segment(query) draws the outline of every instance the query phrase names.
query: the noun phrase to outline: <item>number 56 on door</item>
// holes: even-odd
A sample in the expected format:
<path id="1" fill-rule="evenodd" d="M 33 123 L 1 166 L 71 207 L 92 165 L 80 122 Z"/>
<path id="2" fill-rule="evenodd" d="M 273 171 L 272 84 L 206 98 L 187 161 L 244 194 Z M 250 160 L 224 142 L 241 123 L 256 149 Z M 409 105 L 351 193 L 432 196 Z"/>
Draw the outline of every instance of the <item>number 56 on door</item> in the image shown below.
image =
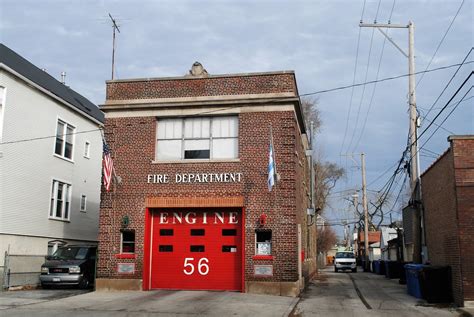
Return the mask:
<path id="1" fill-rule="evenodd" d="M 209 264 L 208 266 L 209 260 L 206 258 L 202 258 L 198 259 L 197 270 L 200 275 L 207 275 L 209 272 Z M 195 266 L 193 263 L 195 259 L 193 258 L 185 258 L 184 261 L 184 266 L 183 270 L 184 274 L 188 275 L 192 275 L 195 271 Z"/>

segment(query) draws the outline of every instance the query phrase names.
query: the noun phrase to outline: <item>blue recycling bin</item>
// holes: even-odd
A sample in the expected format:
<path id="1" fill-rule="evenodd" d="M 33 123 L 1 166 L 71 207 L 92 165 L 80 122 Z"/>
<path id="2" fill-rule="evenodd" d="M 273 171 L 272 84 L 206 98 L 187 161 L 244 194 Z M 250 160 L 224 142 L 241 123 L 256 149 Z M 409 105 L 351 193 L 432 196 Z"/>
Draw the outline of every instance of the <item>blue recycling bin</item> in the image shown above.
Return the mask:
<path id="1" fill-rule="evenodd" d="M 422 294 L 420 284 L 420 274 L 424 266 L 423 264 L 407 264 L 403 267 L 405 267 L 406 277 L 407 293 L 412 296 L 422 299 Z"/>
<path id="2" fill-rule="evenodd" d="M 374 266 L 374 273 L 379 274 L 380 274 L 380 260 L 377 260 L 373 262 Z"/>

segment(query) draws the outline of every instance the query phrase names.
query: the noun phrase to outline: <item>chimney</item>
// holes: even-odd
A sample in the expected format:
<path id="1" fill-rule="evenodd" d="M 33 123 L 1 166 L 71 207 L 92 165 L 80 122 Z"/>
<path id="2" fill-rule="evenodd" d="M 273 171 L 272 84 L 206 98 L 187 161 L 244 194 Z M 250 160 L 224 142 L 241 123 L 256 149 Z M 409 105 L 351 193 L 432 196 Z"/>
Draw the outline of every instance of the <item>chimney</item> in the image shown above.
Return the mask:
<path id="1" fill-rule="evenodd" d="M 62 71 L 64 72 L 61 72 L 61 83 L 64 84 L 65 84 L 65 82 L 66 72 Z"/>

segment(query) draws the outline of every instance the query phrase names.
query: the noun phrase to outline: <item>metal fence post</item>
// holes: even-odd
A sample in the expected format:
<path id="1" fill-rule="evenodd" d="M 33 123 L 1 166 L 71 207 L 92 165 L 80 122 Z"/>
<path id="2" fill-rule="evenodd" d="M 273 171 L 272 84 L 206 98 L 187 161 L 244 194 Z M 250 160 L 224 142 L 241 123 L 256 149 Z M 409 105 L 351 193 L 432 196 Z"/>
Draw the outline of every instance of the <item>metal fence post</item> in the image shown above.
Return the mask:
<path id="1" fill-rule="evenodd" d="M 6 286 L 7 275 L 8 269 L 9 271 L 8 262 L 8 251 L 5 251 L 4 260 L 3 272 L 2 276 L 1 291 L 8 289 L 8 286 Z"/>

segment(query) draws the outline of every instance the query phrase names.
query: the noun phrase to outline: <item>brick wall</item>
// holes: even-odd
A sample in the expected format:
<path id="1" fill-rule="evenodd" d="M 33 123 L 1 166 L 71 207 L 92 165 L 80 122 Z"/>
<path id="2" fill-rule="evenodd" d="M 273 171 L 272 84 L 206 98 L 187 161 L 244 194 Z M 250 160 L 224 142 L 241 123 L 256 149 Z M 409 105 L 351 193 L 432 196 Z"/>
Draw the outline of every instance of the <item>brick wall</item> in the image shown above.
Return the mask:
<path id="1" fill-rule="evenodd" d="M 464 301 L 474 301 L 474 250 L 474 142 L 473 138 L 452 137 L 450 149 L 437 160 L 421 177 L 422 191 L 425 214 L 426 237 L 429 259 L 433 265 L 451 265 L 453 293 L 456 304 L 463 305 Z"/>
<path id="2" fill-rule="evenodd" d="M 428 250 L 429 261 L 434 265 L 451 265 L 452 277 L 453 295 L 456 303 L 462 302 L 462 295 L 461 274 L 459 246 L 457 234 L 458 230 L 456 211 L 456 190 L 454 180 L 453 158 L 452 151 L 448 151 L 433 165 L 423 174 L 421 178 L 424 213 L 424 218 L 426 229 L 426 242 Z"/>
<path id="3" fill-rule="evenodd" d="M 306 159 L 300 142 L 301 138 L 294 112 L 290 111 L 243 113 L 239 114 L 239 153 L 240 161 L 230 162 L 184 163 L 152 163 L 155 157 L 156 121 L 155 117 L 107 118 L 105 124 L 105 136 L 111 148 L 117 174 L 122 177 L 122 184 L 113 187 L 110 193 L 102 192 L 99 244 L 98 278 L 130 278 L 141 279 L 143 270 L 145 213 L 145 200 L 151 197 L 228 197 L 243 196 L 245 208 L 245 279 L 263 281 L 294 281 L 298 280 L 297 263 L 297 222 L 305 228 L 306 203 L 300 198 L 307 195 L 305 190 L 299 188 L 308 180 L 302 180 L 305 176 Z M 178 184 L 171 183 L 164 186 L 146 183 L 146 174 L 165 174 L 186 173 L 190 171 L 197 173 L 241 172 L 244 176 L 241 183 L 212 184 L 208 183 Z M 265 228 L 272 229 L 273 249 L 274 261 L 252 259 L 255 252 L 255 230 L 262 211 L 268 216 Z M 128 228 L 136 230 L 136 259 L 116 259 L 120 249 L 120 221 L 125 214 L 131 218 Z M 270 123 L 273 129 L 274 144 L 277 166 L 281 179 L 274 192 L 269 193 L 267 187 L 267 172 Z M 258 278 L 253 276 L 253 264 L 274 264 L 274 276 L 270 278 Z M 121 275 L 116 273 L 117 263 L 136 263 L 136 271 L 134 275 Z"/>
<path id="4" fill-rule="evenodd" d="M 460 251 L 464 301 L 474 301 L 474 138 L 469 138 L 465 139 L 461 138 L 451 140 L 451 145 L 453 152 L 457 200 L 457 207 L 458 231 Z"/>
<path id="5" fill-rule="evenodd" d="M 297 91 L 295 79 L 293 72 L 281 72 L 277 73 L 266 73 L 245 75 L 213 76 L 201 78 L 189 78 L 189 77 L 165 79 L 123 80 L 111 81 L 107 82 L 107 88 L 106 95 L 107 100 L 119 100 L 142 99 L 191 97 L 257 94 L 288 93 L 292 93 L 297 96 Z"/>

